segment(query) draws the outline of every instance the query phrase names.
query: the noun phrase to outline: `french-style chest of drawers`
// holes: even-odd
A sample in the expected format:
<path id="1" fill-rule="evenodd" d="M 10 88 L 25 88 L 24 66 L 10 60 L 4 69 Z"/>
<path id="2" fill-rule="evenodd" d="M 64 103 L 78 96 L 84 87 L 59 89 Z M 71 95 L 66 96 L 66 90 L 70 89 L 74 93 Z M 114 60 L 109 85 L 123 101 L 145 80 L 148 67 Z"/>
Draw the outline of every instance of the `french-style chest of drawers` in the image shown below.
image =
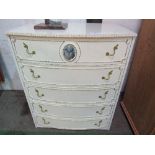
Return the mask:
<path id="1" fill-rule="evenodd" d="M 33 26 L 27 26 L 19 28 L 9 32 L 8 35 L 10 39 L 11 46 L 19 74 L 30 109 L 36 127 L 43 127 L 65 129 L 77 129 L 81 130 L 86 129 L 110 129 L 110 127 L 123 83 L 129 64 L 136 36 L 136 34 L 122 27 L 114 25 L 96 24 L 91 24 L 71 22 L 66 30 L 33 30 Z"/>

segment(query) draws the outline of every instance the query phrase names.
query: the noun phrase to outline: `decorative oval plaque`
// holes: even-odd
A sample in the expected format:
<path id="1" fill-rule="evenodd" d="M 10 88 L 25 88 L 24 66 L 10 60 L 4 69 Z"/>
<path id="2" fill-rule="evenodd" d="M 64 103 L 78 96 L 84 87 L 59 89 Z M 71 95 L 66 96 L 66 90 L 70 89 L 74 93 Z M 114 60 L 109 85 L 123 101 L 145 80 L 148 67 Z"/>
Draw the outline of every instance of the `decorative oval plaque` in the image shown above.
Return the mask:
<path id="1" fill-rule="evenodd" d="M 67 41 L 63 43 L 60 48 L 60 55 L 62 60 L 66 62 L 77 62 L 80 56 L 80 49 L 77 43 L 73 42 L 72 42 Z"/>
<path id="2" fill-rule="evenodd" d="M 76 58 L 77 54 L 77 51 L 74 45 L 70 44 L 68 44 L 64 46 L 63 50 L 63 54 L 64 58 L 68 61 L 72 61 Z"/>

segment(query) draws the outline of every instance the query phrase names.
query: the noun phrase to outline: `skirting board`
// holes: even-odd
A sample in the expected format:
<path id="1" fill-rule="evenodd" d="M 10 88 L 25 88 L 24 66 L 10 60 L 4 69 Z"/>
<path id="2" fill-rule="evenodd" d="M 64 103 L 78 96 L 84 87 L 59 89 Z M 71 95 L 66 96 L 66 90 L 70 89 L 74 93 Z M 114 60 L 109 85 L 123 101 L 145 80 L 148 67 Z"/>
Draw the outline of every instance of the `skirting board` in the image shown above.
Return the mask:
<path id="1" fill-rule="evenodd" d="M 132 118 L 129 113 L 126 107 L 122 101 L 121 104 L 121 105 L 124 112 L 130 124 L 132 129 L 133 129 L 134 134 L 139 135 L 139 133 L 132 119 Z"/>

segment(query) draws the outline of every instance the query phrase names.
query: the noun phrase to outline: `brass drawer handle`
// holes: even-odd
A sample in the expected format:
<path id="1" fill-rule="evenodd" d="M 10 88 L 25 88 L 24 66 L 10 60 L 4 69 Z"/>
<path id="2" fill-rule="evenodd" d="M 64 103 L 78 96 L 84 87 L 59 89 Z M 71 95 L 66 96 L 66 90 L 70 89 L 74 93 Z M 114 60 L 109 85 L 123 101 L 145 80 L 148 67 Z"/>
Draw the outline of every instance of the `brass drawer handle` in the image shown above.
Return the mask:
<path id="1" fill-rule="evenodd" d="M 46 123 L 46 125 L 49 124 L 50 124 L 50 122 L 45 120 L 45 118 L 42 118 L 42 119 L 45 125 Z"/>
<path id="2" fill-rule="evenodd" d="M 113 47 L 113 51 L 110 53 L 111 52 L 106 52 L 106 56 L 114 56 L 116 52 L 116 50 L 117 50 L 119 45 L 118 44 Z"/>
<path id="3" fill-rule="evenodd" d="M 103 107 L 99 110 L 101 111 L 96 111 L 97 114 L 102 115 L 105 108 L 106 107 Z"/>
<path id="4" fill-rule="evenodd" d="M 43 108 L 43 106 L 39 105 L 41 112 L 46 113 L 44 112 L 48 112 L 48 110 Z"/>
<path id="5" fill-rule="evenodd" d="M 105 100 L 108 93 L 108 92 L 107 90 L 104 94 L 104 98 L 103 96 L 99 96 L 100 99 Z"/>
<path id="6" fill-rule="evenodd" d="M 108 76 L 106 77 L 103 76 L 102 79 L 105 80 L 109 80 L 113 72 L 113 70 L 111 70 L 108 74 Z"/>
<path id="7" fill-rule="evenodd" d="M 23 45 L 26 50 L 27 54 L 31 55 L 35 55 L 37 53 L 34 51 L 30 52 L 29 49 L 28 45 L 27 44 L 23 42 Z"/>
<path id="8" fill-rule="evenodd" d="M 44 96 L 43 92 L 41 95 L 38 89 L 35 89 L 35 93 L 36 92 L 38 97 L 43 97 Z"/>
<path id="9" fill-rule="evenodd" d="M 30 69 L 31 74 L 32 72 L 32 77 L 36 79 L 40 78 L 40 75 L 35 75 L 34 70 L 32 69 Z"/>
<path id="10" fill-rule="evenodd" d="M 98 121 L 100 122 L 94 124 L 95 126 L 100 127 L 102 122 L 102 120 Z"/>

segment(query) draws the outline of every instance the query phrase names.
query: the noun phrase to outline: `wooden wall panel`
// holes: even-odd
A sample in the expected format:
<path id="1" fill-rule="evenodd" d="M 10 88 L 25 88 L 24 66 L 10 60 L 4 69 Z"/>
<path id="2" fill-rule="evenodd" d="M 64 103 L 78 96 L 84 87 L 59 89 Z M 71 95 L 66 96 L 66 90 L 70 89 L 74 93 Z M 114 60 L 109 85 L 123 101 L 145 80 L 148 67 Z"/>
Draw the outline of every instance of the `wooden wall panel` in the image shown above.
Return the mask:
<path id="1" fill-rule="evenodd" d="M 132 64 L 127 82 L 127 86 L 126 86 L 124 98 L 122 104 L 122 106 L 131 125 L 136 135 L 137 134 L 155 134 L 155 80 L 155 20 L 143 20 L 142 26 L 140 32 L 138 39 L 136 48 Z"/>

